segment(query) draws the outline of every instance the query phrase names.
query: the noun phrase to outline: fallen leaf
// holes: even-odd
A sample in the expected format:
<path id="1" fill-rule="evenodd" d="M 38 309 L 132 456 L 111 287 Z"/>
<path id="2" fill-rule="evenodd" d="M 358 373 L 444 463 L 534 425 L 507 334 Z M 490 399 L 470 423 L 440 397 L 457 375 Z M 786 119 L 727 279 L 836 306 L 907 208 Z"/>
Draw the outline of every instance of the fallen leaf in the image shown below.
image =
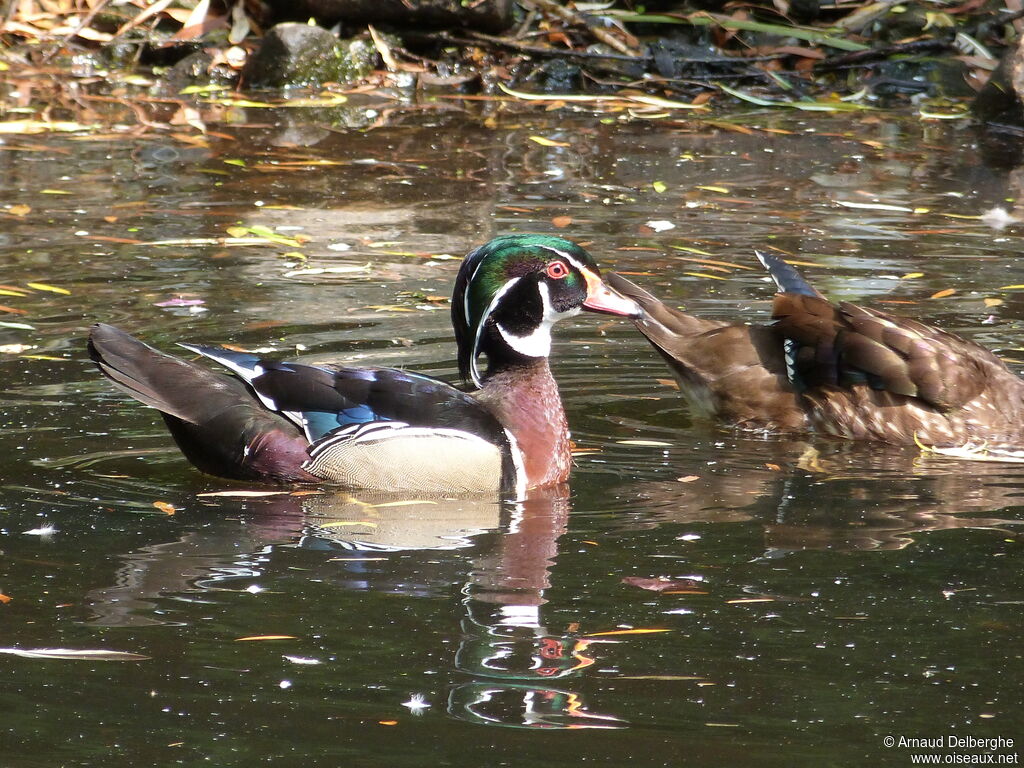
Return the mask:
<path id="1" fill-rule="evenodd" d="M 676 591 L 696 589 L 698 587 L 704 586 L 701 582 L 691 579 L 674 579 L 667 577 L 656 577 L 652 578 L 640 577 L 623 577 L 621 582 L 627 585 L 650 591 L 662 592 L 671 590 Z M 706 592 L 700 592 L 700 594 L 706 594 Z"/>
<path id="2" fill-rule="evenodd" d="M 166 502 L 160 501 L 156 501 L 151 505 L 168 515 L 174 515 L 177 509 L 171 504 Z"/>
<path id="3" fill-rule="evenodd" d="M 5 594 L 1 593 L 0 594 L 0 603 L 1 603 L 5 604 L 10 602 L 14 599 L 9 596 Z"/>
<path id="4" fill-rule="evenodd" d="M 557 141 L 538 136 L 530 136 L 529 139 L 534 142 L 542 146 L 549 147 L 567 147 L 571 146 L 570 143 Z"/>
<path id="5" fill-rule="evenodd" d="M 687 483 L 695 481 L 701 478 L 696 475 L 688 475 L 677 478 L 677 482 Z"/>
<path id="6" fill-rule="evenodd" d="M 935 299 L 940 299 L 945 298 L 952 295 L 956 293 L 956 289 L 950 288 L 944 289 L 933 294 L 928 298 Z"/>
<path id="7" fill-rule="evenodd" d="M 103 661 L 132 661 L 149 659 L 150 657 L 144 655 L 119 651 L 51 648 L 28 649 L 12 648 L 0 648 L 0 652 L 25 658 L 40 659 L 82 660 Z"/>
<path id="8" fill-rule="evenodd" d="M 621 635 L 645 634 L 654 633 L 661 633 L 674 631 L 670 629 L 655 628 L 653 629 L 633 629 L 615 630 L 603 632 L 591 633 L 585 636 L 588 637 L 610 636 Z"/>
<path id="9" fill-rule="evenodd" d="M 19 217 L 23 217 L 30 213 L 32 209 L 30 206 L 23 204 L 18 204 L 10 207 L 7 211 L 9 214 Z"/>
<path id="10" fill-rule="evenodd" d="M 237 638 L 236 637 L 235 642 L 248 641 L 265 641 L 274 640 L 297 639 L 297 636 L 285 635 L 262 635 L 260 636 L 248 636 Z"/>
<path id="11" fill-rule="evenodd" d="M 572 216 L 562 215 L 564 216 L 559 216 L 553 217 L 551 221 L 552 225 L 558 228 L 564 228 L 569 226 L 572 222 Z"/>
<path id="12" fill-rule="evenodd" d="M 40 282 L 29 282 L 25 285 L 35 290 L 46 291 L 63 295 L 70 295 L 71 291 L 63 288 Z"/>
<path id="13" fill-rule="evenodd" d="M 195 494 L 198 497 L 237 497 L 242 498 L 257 497 L 261 497 L 290 494 L 292 492 L 286 491 L 268 491 L 246 490 L 207 492 Z"/>

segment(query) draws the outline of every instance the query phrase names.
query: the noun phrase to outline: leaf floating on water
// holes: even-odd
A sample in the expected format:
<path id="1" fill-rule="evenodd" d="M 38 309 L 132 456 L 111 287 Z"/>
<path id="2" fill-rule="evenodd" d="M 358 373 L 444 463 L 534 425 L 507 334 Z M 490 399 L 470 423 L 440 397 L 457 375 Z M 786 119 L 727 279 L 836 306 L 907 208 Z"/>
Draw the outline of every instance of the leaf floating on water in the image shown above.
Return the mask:
<path id="1" fill-rule="evenodd" d="M 0 604 L 5 604 L 9 603 L 14 599 L 9 596 L 0 592 Z"/>
<path id="2" fill-rule="evenodd" d="M 1003 305 L 1004 301 L 998 298 L 984 298 L 983 301 L 986 307 L 990 308 Z"/>
<path id="3" fill-rule="evenodd" d="M 671 447 L 673 443 L 661 441 L 638 439 L 626 439 L 616 441 L 617 444 L 651 447 Z"/>
<path id="4" fill-rule="evenodd" d="M 171 504 L 166 502 L 160 501 L 154 501 L 152 506 L 168 515 L 174 515 L 177 511 L 175 507 Z"/>
<path id="5" fill-rule="evenodd" d="M 40 659 L 110 661 L 133 661 L 146 660 L 152 657 L 134 653 L 97 649 L 73 649 L 51 648 L 28 649 L 12 648 L 0 648 L 0 652 L 25 658 Z"/>
<path id="6" fill-rule="evenodd" d="M 667 186 L 664 182 L 660 181 L 654 181 L 651 185 L 655 192 L 662 194 L 667 190 Z M 648 222 L 648 226 L 650 226 L 651 222 Z"/>
<path id="7" fill-rule="evenodd" d="M 573 220 L 571 216 L 565 215 L 552 217 L 551 224 L 557 228 L 563 228 L 567 227 L 571 224 Z"/>
<path id="8" fill-rule="evenodd" d="M 286 491 L 269 491 L 247 490 L 227 490 L 229 491 L 205 492 L 196 494 L 197 497 L 231 497 L 246 498 L 263 497 L 281 495 L 287 495 L 292 492 Z"/>
<path id="9" fill-rule="evenodd" d="M 670 632 L 674 630 L 664 628 L 652 628 L 648 629 L 632 629 L 614 630 L 587 634 L 585 637 L 593 637 L 608 636 L 627 635 L 646 634 Z"/>
<path id="10" fill-rule="evenodd" d="M 530 140 L 544 147 L 570 147 L 571 143 L 558 141 L 535 135 L 529 137 Z"/>
<path id="11" fill-rule="evenodd" d="M 837 200 L 836 203 L 843 207 L 858 209 L 876 210 L 898 212 L 914 213 L 915 209 L 903 206 L 878 203 L 862 203 L 851 201 Z"/>
<path id="12" fill-rule="evenodd" d="M 4 321 L 0 321 L 0 327 L 25 330 L 35 330 L 35 327 L 29 324 L 25 323 L 21 323 Z"/>
<path id="13" fill-rule="evenodd" d="M 928 298 L 935 299 L 940 299 L 948 297 L 956 293 L 956 289 L 949 288 L 947 289 L 943 289 L 933 294 Z"/>
<path id="14" fill-rule="evenodd" d="M 650 591 L 660 592 L 669 591 L 692 591 L 699 587 L 704 586 L 702 582 L 692 579 L 674 579 L 667 577 L 656 577 L 652 578 L 638 577 L 625 577 L 621 579 L 623 584 Z M 695 594 L 707 594 L 706 591 L 695 592 Z"/>
<path id="15" fill-rule="evenodd" d="M 696 475 L 688 475 L 686 476 L 682 476 L 677 478 L 677 482 L 688 483 L 693 482 L 700 479 L 700 476 Z"/>
<path id="16" fill-rule="evenodd" d="M 93 130 L 100 127 L 96 124 L 85 124 L 68 121 L 55 121 L 17 120 L 0 122 L 0 134 L 36 134 L 52 132 L 73 132 Z"/>
<path id="17" fill-rule="evenodd" d="M 646 226 L 656 232 L 660 232 L 670 230 L 675 228 L 675 224 L 666 220 L 652 220 L 645 222 L 645 226 Z"/>
<path id="18" fill-rule="evenodd" d="M 902 275 L 900 279 L 914 279 L 919 278 L 924 276 L 925 272 L 913 272 Z"/>
<path id="19" fill-rule="evenodd" d="M 12 205 L 7 211 L 10 214 L 17 217 L 23 217 L 30 213 L 32 209 L 30 206 L 23 204 Z"/>
<path id="20" fill-rule="evenodd" d="M 39 282 L 29 282 L 25 284 L 34 290 L 45 291 L 63 295 L 71 295 L 71 291 L 57 286 Z"/>
<path id="21" fill-rule="evenodd" d="M 285 635 L 259 635 L 257 636 L 248 636 L 237 638 L 236 637 L 235 642 L 250 641 L 271 641 L 278 640 L 297 639 L 297 636 Z"/>

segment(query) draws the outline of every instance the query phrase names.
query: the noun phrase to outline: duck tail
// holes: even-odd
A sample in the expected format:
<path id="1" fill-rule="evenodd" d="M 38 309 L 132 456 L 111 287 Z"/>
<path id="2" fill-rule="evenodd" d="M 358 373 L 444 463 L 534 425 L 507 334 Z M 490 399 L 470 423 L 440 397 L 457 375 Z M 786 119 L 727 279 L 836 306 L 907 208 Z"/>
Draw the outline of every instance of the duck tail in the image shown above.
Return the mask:
<path id="1" fill-rule="evenodd" d="M 282 416 L 265 408 L 248 386 L 239 379 L 211 371 L 205 367 L 159 351 L 113 326 L 98 323 L 91 330 L 88 342 L 89 355 L 103 374 L 129 396 L 160 411 L 179 448 L 192 463 L 205 472 L 221 476 L 279 482 L 309 481 L 312 477 L 301 468 L 308 443 L 295 426 Z"/>

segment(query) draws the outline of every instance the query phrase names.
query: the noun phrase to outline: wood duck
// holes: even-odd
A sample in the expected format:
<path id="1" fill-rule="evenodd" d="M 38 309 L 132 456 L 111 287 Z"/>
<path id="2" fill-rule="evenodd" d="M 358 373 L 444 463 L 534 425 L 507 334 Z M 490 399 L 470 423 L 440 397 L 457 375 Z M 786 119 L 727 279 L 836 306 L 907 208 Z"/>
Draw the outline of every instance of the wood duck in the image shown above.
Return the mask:
<path id="1" fill-rule="evenodd" d="M 918 444 L 938 452 L 965 458 L 1011 460 L 1024 455 L 1024 383 L 994 353 L 975 343 L 920 322 L 845 302 L 833 306 L 790 265 L 773 254 L 757 252 L 758 257 L 777 285 L 771 326 L 747 326 L 697 318 L 672 308 L 618 274 L 606 276 L 610 287 L 639 303 L 645 312 L 634 324 L 668 363 L 695 413 L 747 429 L 787 433 L 809 431 L 849 439 L 882 441 L 895 444 Z"/>
<path id="2" fill-rule="evenodd" d="M 568 478 L 571 462 L 569 434 L 559 392 L 548 365 L 552 325 L 583 310 L 639 317 L 640 307 L 606 287 L 591 256 L 578 245 L 557 237 L 526 234 L 499 237 L 467 254 L 456 279 L 451 312 L 456 338 L 460 374 L 478 388 L 470 394 L 429 376 L 390 368 L 359 368 L 279 362 L 216 346 L 181 344 L 185 348 L 227 367 L 234 377 L 159 351 L 112 326 L 99 324 L 91 329 L 88 352 L 103 373 L 132 398 L 159 410 L 182 452 L 199 470 L 224 477 L 278 483 L 334 483 L 353 489 L 436 493 L 497 492 L 523 494 L 526 489 L 560 484 Z M 479 356 L 486 355 L 487 369 L 481 374 Z"/>

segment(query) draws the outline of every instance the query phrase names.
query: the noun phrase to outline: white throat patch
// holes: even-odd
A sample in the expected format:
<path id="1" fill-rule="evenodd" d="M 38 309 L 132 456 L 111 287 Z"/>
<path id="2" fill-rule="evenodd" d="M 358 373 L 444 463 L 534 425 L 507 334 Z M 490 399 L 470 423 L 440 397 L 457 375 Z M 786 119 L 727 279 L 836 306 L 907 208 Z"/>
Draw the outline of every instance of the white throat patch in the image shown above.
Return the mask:
<path id="1" fill-rule="evenodd" d="M 551 302 L 549 288 L 546 283 L 542 282 L 538 286 L 544 310 L 542 320 L 535 330 L 529 334 L 520 336 L 514 335 L 498 323 L 496 326 L 503 339 L 514 350 L 520 354 L 529 357 L 546 357 L 550 354 L 552 342 L 551 331 L 552 325 L 559 320 L 574 316 L 580 312 L 580 308 L 576 307 L 565 312 L 556 312 Z"/>

